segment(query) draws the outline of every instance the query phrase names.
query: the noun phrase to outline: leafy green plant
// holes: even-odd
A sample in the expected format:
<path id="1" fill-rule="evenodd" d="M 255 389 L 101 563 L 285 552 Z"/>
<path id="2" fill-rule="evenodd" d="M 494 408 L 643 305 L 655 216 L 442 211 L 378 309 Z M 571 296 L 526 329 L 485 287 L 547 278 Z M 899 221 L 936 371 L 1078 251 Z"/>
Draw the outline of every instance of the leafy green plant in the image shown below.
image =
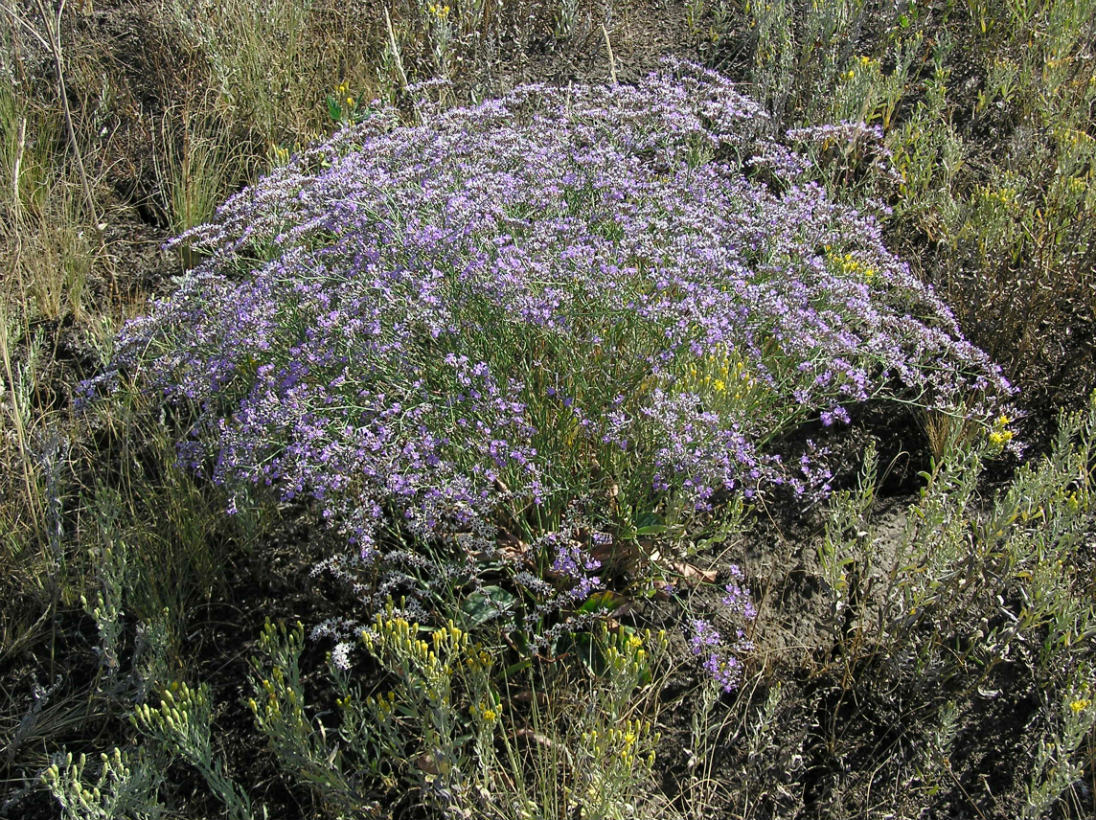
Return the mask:
<path id="1" fill-rule="evenodd" d="M 352 93 L 348 82 L 344 81 L 335 88 L 333 93 L 326 96 L 325 103 L 329 116 L 333 122 L 341 125 L 360 123 L 371 114 L 371 110 L 359 94 Z"/>

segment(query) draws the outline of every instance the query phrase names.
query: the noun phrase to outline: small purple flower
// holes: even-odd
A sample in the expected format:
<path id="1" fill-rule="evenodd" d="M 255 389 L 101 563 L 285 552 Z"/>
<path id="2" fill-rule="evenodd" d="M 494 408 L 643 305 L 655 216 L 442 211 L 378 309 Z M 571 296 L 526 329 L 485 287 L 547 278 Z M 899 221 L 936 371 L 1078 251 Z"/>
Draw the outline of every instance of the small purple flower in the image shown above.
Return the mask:
<path id="1" fill-rule="evenodd" d="M 601 562 L 591 556 L 578 544 L 572 542 L 559 544 L 552 566 L 553 572 L 575 582 L 569 593 L 574 600 L 585 600 L 593 592 L 601 587 L 600 577 L 592 574 L 601 567 Z"/>
<path id="2" fill-rule="evenodd" d="M 691 622 L 693 632 L 689 642 L 691 651 L 694 656 L 699 656 L 712 647 L 720 645 L 721 641 L 720 633 L 708 621 L 701 619 L 696 619 Z"/>
<path id="3" fill-rule="evenodd" d="M 757 614 L 750 592 L 744 585 L 744 575 L 738 565 L 732 565 L 729 570 L 733 580 L 724 587 L 726 594 L 721 600 L 724 606 L 728 608 L 733 614 L 747 620 L 753 620 Z"/>
<path id="4" fill-rule="evenodd" d="M 735 657 L 730 655 L 723 657 L 716 653 L 710 653 L 702 665 L 704 669 L 722 690 L 727 693 L 734 691 L 741 679 L 741 665 Z"/>

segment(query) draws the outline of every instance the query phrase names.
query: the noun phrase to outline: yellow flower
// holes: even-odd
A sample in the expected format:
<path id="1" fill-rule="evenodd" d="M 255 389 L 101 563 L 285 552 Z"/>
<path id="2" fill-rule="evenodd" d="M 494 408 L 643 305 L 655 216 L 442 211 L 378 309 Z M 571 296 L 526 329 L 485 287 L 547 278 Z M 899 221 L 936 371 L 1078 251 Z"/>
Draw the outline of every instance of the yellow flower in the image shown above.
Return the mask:
<path id="1" fill-rule="evenodd" d="M 1074 701 L 1070 703 L 1070 707 L 1074 714 L 1077 714 L 1087 708 L 1091 705 L 1091 701 L 1085 697 Z"/>
<path id="2" fill-rule="evenodd" d="M 995 447 L 1001 447 L 1013 439 L 1014 435 L 1013 431 L 1006 429 L 1011 419 L 1006 415 L 1002 414 L 993 422 L 993 428 L 988 436 L 990 444 Z"/>

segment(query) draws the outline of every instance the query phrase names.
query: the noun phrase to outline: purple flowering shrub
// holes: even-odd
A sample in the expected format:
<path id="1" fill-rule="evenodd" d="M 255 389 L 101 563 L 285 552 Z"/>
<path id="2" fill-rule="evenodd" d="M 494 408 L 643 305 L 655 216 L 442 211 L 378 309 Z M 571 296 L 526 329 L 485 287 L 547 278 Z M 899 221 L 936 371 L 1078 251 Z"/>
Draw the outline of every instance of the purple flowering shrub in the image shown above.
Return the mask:
<path id="1" fill-rule="evenodd" d="M 989 416 L 1009 387 L 984 354 L 963 339 L 949 310 L 885 248 L 875 219 L 833 201 L 803 174 L 807 162 L 764 136 L 765 113 L 721 77 L 693 66 L 675 63 L 634 86 L 554 88 L 529 85 L 478 107 L 430 113 L 421 125 L 406 126 L 388 109 L 299 155 L 223 205 L 213 221 L 179 238 L 207 256 L 173 294 L 123 330 L 115 363 L 175 401 L 198 408 L 181 456 L 231 487 L 268 486 L 283 499 L 310 498 L 369 562 L 384 548 L 384 534 L 473 553 L 501 540 L 541 546 L 542 555 L 521 560 L 588 590 L 598 566 L 577 548 L 632 537 L 647 524 L 695 531 L 713 520 L 726 498 L 785 489 L 796 495 L 824 492 L 827 472 L 815 453 L 779 453 L 779 440 L 805 422 L 845 423 L 850 406 L 877 399 Z M 553 537 L 575 503 L 591 523 Z"/>

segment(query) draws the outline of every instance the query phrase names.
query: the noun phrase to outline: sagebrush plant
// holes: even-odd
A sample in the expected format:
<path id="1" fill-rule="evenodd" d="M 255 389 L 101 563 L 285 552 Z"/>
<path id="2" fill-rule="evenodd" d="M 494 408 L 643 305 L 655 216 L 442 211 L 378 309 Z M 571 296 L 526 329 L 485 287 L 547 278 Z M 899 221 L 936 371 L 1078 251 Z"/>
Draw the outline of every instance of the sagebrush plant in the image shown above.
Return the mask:
<path id="1" fill-rule="evenodd" d="M 553 16 L 553 36 L 558 40 L 565 40 L 571 37 L 575 31 L 580 3 L 579 0 L 559 0 L 558 8 L 555 9 Z"/>
<path id="2" fill-rule="evenodd" d="M 320 90 L 311 84 L 320 72 L 315 69 L 321 55 L 312 49 L 311 26 L 316 4 L 311 0 L 299 3 L 280 0 L 260 4 L 203 0 L 188 2 L 174 0 L 163 7 L 165 21 L 175 28 L 183 44 L 205 62 L 212 96 L 205 107 L 229 122 L 252 128 L 266 141 L 283 139 L 289 133 L 304 130 L 296 118 L 302 115 L 315 117 L 313 105 L 302 104 L 304 99 L 315 100 Z"/>
<path id="3" fill-rule="evenodd" d="M 358 575 L 383 595 L 408 594 L 461 586 L 495 563 L 589 593 L 588 577 L 606 557 L 636 554 L 625 576 L 642 560 L 638 534 L 701 537 L 716 530 L 731 498 L 784 493 L 795 500 L 826 494 L 829 468 L 815 444 L 787 445 L 783 439 L 805 423 L 847 424 L 851 407 L 871 401 L 936 409 L 987 424 L 1011 389 L 986 356 L 963 339 L 947 308 L 885 249 L 874 218 L 831 201 L 820 187 L 801 178 L 810 163 L 760 135 L 764 114 L 720 75 L 677 62 L 632 87 L 525 88 L 475 108 L 429 113 L 423 126 L 403 127 L 387 108 L 295 158 L 225 204 L 214 221 L 178 239 L 209 257 L 145 318 L 129 323 L 119 341 L 115 369 L 132 369 L 167 401 L 193 405 L 197 417 L 180 446 L 181 459 L 234 491 L 269 487 L 281 500 L 307 499 L 357 548 Z M 415 547 L 395 564 L 389 551 L 405 542 Z"/>
<path id="4" fill-rule="evenodd" d="M 953 428 L 942 456 L 934 462 L 918 501 L 908 509 L 896 541 L 883 538 L 873 516 L 878 488 L 874 451 L 868 453 L 858 487 L 834 495 L 819 555 L 832 611 L 834 658 L 842 688 L 852 694 L 869 690 L 895 693 L 894 704 L 875 706 L 923 716 L 902 728 L 901 742 L 919 751 L 905 766 L 896 758 L 871 773 L 853 772 L 833 785 L 850 795 L 879 778 L 913 791 L 920 805 L 928 805 L 940 784 L 972 779 L 956 748 L 957 714 L 979 715 L 998 698 L 1012 705 L 1030 742 L 1001 749 L 1016 775 L 987 796 L 967 800 L 996 815 L 1041 817 L 1062 798 L 1084 804 L 1082 774 L 1091 761 L 1093 715 L 1088 697 L 1096 622 L 1089 549 L 1093 531 L 1093 448 L 1096 431 L 1096 395 L 1086 411 L 1063 416 L 1054 448 L 1045 456 L 1021 468 L 1009 485 L 988 496 L 980 479 L 986 462 L 1008 445 L 1009 433 L 1001 422 L 976 437 L 959 427 Z M 835 716 L 831 729 L 835 736 L 845 729 Z"/>

